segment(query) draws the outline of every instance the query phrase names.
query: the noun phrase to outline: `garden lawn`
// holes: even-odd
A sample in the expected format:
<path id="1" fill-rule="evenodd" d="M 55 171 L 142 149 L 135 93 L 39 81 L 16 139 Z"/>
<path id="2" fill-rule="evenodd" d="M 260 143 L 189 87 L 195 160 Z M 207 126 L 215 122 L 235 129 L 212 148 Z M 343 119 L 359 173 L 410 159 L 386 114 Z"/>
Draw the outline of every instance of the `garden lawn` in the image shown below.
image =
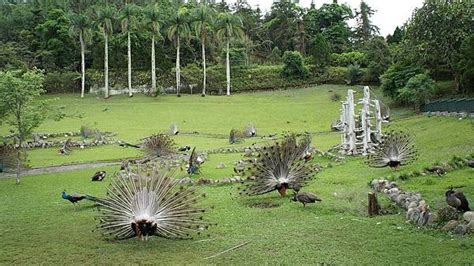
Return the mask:
<path id="1" fill-rule="evenodd" d="M 201 264 L 319 264 L 468 264 L 474 262 L 474 236 L 461 237 L 431 229 L 419 228 L 405 222 L 404 210 L 396 209 L 399 213 L 371 218 L 366 217 L 368 183 L 372 178 L 390 177 L 396 180 L 403 190 L 420 191 L 434 211 L 444 205 L 444 192 L 451 185 L 461 187 L 474 206 L 474 169 L 465 168 L 451 172 L 441 177 L 430 175 L 402 180 L 395 179 L 398 175 L 421 169 L 437 162 L 448 161 L 453 155 L 466 156 L 474 152 L 472 120 L 402 115 L 403 119 L 396 115 L 385 130 L 403 129 L 413 134 L 420 156 L 416 163 L 403 167 L 399 170 L 369 168 L 361 157 L 349 158 L 342 164 L 331 163 L 332 167 L 328 167 L 328 160 L 317 157 L 313 159 L 325 168 L 302 190 L 315 192 L 324 200 L 320 203 L 306 206 L 290 201 L 290 197 L 280 198 L 277 192 L 255 197 L 238 196 L 238 184 L 197 188 L 208 195 L 201 204 L 211 208 L 204 218 L 217 225 L 208 229 L 209 236 L 201 235 L 192 240 L 171 240 L 155 237 L 146 242 L 133 239 L 122 241 L 110 241 L 93 231 L 98 222 L 94 220 L 96 211 L 92 203 L 83 201 L 78 208 L 60 198 L 61 191 L 104 196 L 110 176 L 103 182 L 89 182 L 95 169 L 23 177 L 21 185 L 14 185 L 14 179 L 0 179 L 0 264 L 57 263 L 63 264 L 122 263 Z M 140 97 L 129 98 L 115 97 L 106 101 L 92 98 L 80 100 L 74 96 L 61 96 L 55 104 L 64 106 L 64 113 L 81 114 L 82 118 L 67 118 L 59 122 L 47 122 L 38 131 L 57 132 L 78 130 L 81 125 L 91 125 L 103 130 L 116 132 L 118 138 L 133 142 L 157 131 L 166 131 L 172 122 L 177 122 L 180 130 L 227 135 L 231 128 L 242 128 L 251 121 L 257 126 L 258 134 L 272 134 L 286 131 L 313 132 L 313 146 L 325 150 L 340 141 L 339 133 L 328 132 L 332 120 L 338 116 L 339 103 L 329 100 L 334 90 L 343 95 L 347 87 L 335 86 L 320 86 L 308 89 L 233 95 L 229 97 L 209 97 L 185 96 L 178 98 L 171 96 L 154 98 Z M 53 149 L 32 151 L 30 158 L 32 164 L 38 166 L 74 162 L 116 159 L 141 155 L 139 151 L 112 146 L 75 151 L 69 157 L 56 154 Z M 242 158 L 242 154 L 210 154 L 198 177 L 220 178 L 233 175 L 233 163 Z M 173 137 L 179 145 L 194 144 L 201 149 L 229 146 L 227 139 L 187 135 Z M 244 246 L 213 258 L 206 258 L 239 244 L 249 242 Z M 248 145 L 269 140 L 250 139 L 239 145 Z M 117 167 L 105 167 L 109 174 L 118 171 Z M 386 206 L 390 203 L 379 194 L 380 201 Z M 272 208 L 258 208 L 257 206 L 272 204 Z M 222 162 L 227 166 L 223 169 L 215 169 Z M 393 113 L 407 113 L 395 109 Z"/>

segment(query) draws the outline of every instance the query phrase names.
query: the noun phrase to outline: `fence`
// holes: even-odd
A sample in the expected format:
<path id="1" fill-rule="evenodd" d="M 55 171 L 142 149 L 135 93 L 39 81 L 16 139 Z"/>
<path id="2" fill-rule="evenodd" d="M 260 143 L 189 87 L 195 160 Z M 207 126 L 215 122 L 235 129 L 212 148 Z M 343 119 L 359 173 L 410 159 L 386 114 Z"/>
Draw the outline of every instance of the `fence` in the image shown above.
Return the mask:
<path id="1" fill-rule="evenodd" d="M 474 113 L 474 98 L 463 98 L 461 99 L 439 100 L 435 101 L 425 104 L 422 108 L 423 112 L 459 112 Z"/>

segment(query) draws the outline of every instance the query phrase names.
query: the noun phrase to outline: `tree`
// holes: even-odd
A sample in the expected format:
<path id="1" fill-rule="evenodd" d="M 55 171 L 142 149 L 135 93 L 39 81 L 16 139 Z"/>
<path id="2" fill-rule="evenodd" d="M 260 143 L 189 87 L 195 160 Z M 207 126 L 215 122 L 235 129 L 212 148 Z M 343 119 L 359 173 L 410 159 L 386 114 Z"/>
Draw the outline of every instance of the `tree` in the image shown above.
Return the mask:
<path id="1" fill-rule="evenodd" d="M 171 18 L 169 22 L 170 24 L 168 31 L 168 37 L 170 41 L 174 41 L 176 46 L 176 82 L 177 96 L 180 97 L 180 88 L 181 84 L 180 80 L 181 76 L 180 67 L 180 43 L 181 39 L 187 40 L 190 36 L 190 32 L 189 23 L 187 18 L 189 14 L 186 7 L 180 7 L 177 11 Z"/>
<path id="2" fill-rule="evenodd" d="M 355 30 L 355 38 L 357 43 L 361 46 L 366 42 L 370 40 L 373 36 L 379 33 L 379 28 L 373 24 L 370 18 L 375 12 L 365 1 L 361 1 L 360 6 L 360 10 L 357 10 L 356 13 L 357 24 Z"/>
<path id="3" fill-rule="evenodd" d="M 232 38 L 242 38 L 244 34 L 242 27 L 242 22 L 240 17 L 233 15 L 227 12 L 225 13 L 220 13 L 218 16 L 216 26 L 217 30 L 216 34 L 217 34 L 218 39 L 225 41 L 226 45 L 226 74 L 227 88 L 226 95 L 230 95 L 231 84 L 230 67 L 229 52 L 230 46 L 230 42 Z"/>
<path id="4" fill-rule="evenodd" d="M 285 51 L 284 55 L 283 56 L 283 61 L 284 65 L 281 74 L 285 77 L 289 77 L 293 78 L 295 77 L 302 78 L 306 78 L 310 72 L 304 64 L 302 54 L 297 51 Z"/>
<path id="5" fill-rule="evenodd" d="M 131 97 L 133 96 L 132 91 L 132 65 L 131 38 L 130 36 L 132 31 L 135 27 L 137 23 L 137 20 L 136 16 L 138 12 L 138 7 L 133 4 L 126 4 L 121 12 L 120 17 L 122 31 L 127 34 L 127 48 L 128 70 L 128 84 L 129 96 Z"/>
<path id="6" fill-rule="evenodd" d="M 213 17 L 214 10 L 206 5 L 202 4 L 193 10 L 193 22 L 192 24 L 194 28 L 196 35 L 199 39 L 201 43 L 201 47 L 203 70 L 203 77 L 202 94 L 203 98 L 206 94 L 206 46 L 206 42 L 209 32 L 212 30 L 213 22 L 214 24 Z"/>
<path id="7" fill-rule="evenodd" d="M 368 67 L 368 75 L 370 80 L 373 81 L 378 82 L 381 75 L 387 70 L 391 63 L 391 57 L 389 48 L 383 37 L 375 37 L 366 42 L 364 49 L 367 55 Z"/>
<path id="8" fill-rule="evenodd" d="M 407 25 L 405 39 L 406 44 L 403 48 L 402 53 L 411 55 L 410 58 L 411 63 L 421 65 L 430 70 L 430 72 L 435 77 L 439 74 L 447 73 L 451 75 L 455 81 L 458 90 L 462 89 L 460 85 L 460 72 L 458 66 L 460 60 L 461 46 L 464 40 L 470 35 L 474 33 L 474 1 L 425 1 L 422 7 L 416 11 Z"/>
<path id="9" fill-rule="evenodd" d="M 404 37 L 404 33 L 402 29 L 397 26 L 394 31 L 392 35 L 389 34 L 386 38 L 388 44 L 397 44 L 401 42 Z"/>
<path id="10" fill-rule="evenodd" d="M 145 24 L 146 22 L 148 32 L 151 34 L 151 69 L 152 89 L 153 93 L 157 93 L 156 86 L 156 64 L 155 47 L 155 43 L 156 39 L 162 39 L 161 30 L 160 32 L 162 22 L 157 4 L 148 6 L 145 10 Z"/>
<path id="11" fill-rule="evenodd" d="M 108 76 L 109 72 L 108 59 L 108 38 L 113 32 L 113 27 L 112 23 L 114 19 L 115 14 L 115 10 L 113 6 L 107 5 L 98 9 L 97 14 L 98 24 L 103 36 L 104 40 L 104 72 L 105 94 L 105 98 L 109 98 L 109 87 Z"/>
<path id="12" fill-rule="evenodd" d="M 310 45 L 310 47 L 309 52 L 311 56 L 312 62 L 317 66 L 321 68 L 323 68 L 330 64 L 331 59 L 330 46 L 327 40 L 323 34 L 318 34 L 311 40 Z"/>
<path id="13" fill-rule="evenodd" d="M 301 28 L 302 24 L 300 20 L 303 11 L 296 4 L 289 1 L 281 1 L 279 2 L 274 2 L 271 8 L 271 12 L 265 16 L 263 24 L 264 29 L 268 32 L 268 38 L 272 41 L 274 46 L 277 46 L 284 51 L 289 50 L 297 50 L 297 42 L 301 44 L 305 36 L 300 36 L 297 34 L 303 32 Z"/>
<path id="14" fill-rule="evenodd" d="M 22 153 L 27 153 L 23 149 L 23 144 L 27 137 L 30 136 L 33 130 L 38 127 L 45 117 L 45 102 L 37 99 L 44 91 L 42 89 L 44 78 L 43 74 L 37 71 L 16 72 L 10 71 L 5 72 L 0 72 L 0 115 L 5 123 L 10 126 L 14 134 L 18 141 L 16 172 L 16 184 L 20 183 L 22 159 Z"/>
<path id="15" fill-rule="evenodd" d="M 70 31 L 71 35 L 78 35 L 80 44 L 81 56 L 81 98 L 84 98 L 85 88 L 85 49 L 86 43 L 91 43 L 92 36 L 91 25 L 89 18 L 86 15 L 82 14 L 71 13 L 69 17 L 71 24 Z"/>
<path id="16" fill-rule="evenodd" d="M 427 100 L 431 98 L 434 95 L 436 87 L 435 82 L 426 74 L 417 74 L 409 79 L 405 87 L 404 87 L 398 91 L 398 100 L 407 104 L 413 104 L 414 108 L 417 109 Z"/>
<path id="17" fill-rule="evenodd" d="M 461 49 L 462 55 L 462 59 L 459 61 L 458 68 L 461 74 L 460 82 L 461 82 L 463 88 L 465 88 L 465 92 L 469 93 L 474 91 L 474 34 L 473 34 L 463 42 Z"/>

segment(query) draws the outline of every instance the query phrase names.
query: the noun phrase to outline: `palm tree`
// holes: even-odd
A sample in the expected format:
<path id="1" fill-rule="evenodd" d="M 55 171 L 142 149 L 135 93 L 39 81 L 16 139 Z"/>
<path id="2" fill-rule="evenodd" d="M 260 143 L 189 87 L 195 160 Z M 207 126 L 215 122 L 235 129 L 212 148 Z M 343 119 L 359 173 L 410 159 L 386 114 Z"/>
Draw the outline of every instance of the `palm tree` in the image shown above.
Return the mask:
<path id="1" fill-rule="evenodd" d="M 71 35 L 78 35 L 79 37 L 81 53 L 81 98 L 84 98 L 85 88 L 85 49 L 86 43 L 91 43 L 92 35 L 91 25 L 90 20 L 86 15 L 81 14 L 71 13 L 69 16 L 71 22 L 71 26 L 69 30 Z"/>
<path id="2" fill-rule="evenodd" d="M 217 27 L 217 38 L 226 42 L 226 67 L 227 89 L 227 95 L 230 95 L 230 89 L 231 85 L 230 76 L 230 65 L 229 54 L 230 42 L 231 38 L 241 38 L 244 36 L 242 20 L 237 16 L 227 12 L 219 13 L 217 20 L 216 29 Z"/>
<path id="3" fill-rule="evenodd" d="M 109 98 L 108 70 L 108 37 L 112 34 L 113 30 L 112 22 L 114 18 L 115 13 L 115 9 L 111 6 L 107 5 L 107 6 L 101 8 L 97 11 L 98 25 L 103 35 L 104 41 L 104 72 L 105 94 L 105 98 Z"/>
<path id="4" fill-rule="evenodd" d="M 160 31 L 161 26 L 162 22 L 160 18 L 160 14 L 158 9 L 158 5 L 152 5 L 148 6 L 145 12 L 145 22 L 147 26 L 147 30 L 151 33 L 151 65 L 152 85 L 152 89 L 153 93 L 156 93 L 156 69 L 155 46 L 155 40 L 163 38 Z"/>
<path id="5" fill-rule="evenodd" d="M 127 47 L 128 69 L 128 84 L 129 96 L 131 97 L 133 96 L 132 91 L 132 71 L 131 48 L 131 31 L 133 30 L 137 23 L 136 15 L 139 7 L 133 4 L 126 4 L 122 10 L 120 16 L 121 27 L 123 32 L 127 34 Z"/>
<path id="6" fill-rule="evenodd" d="M 171 41 L 175 40 L 176 50 L 176 78 L 177 96 L 180 97 L 180 65 L 180 42 L 181 38 L 187 40 L 190 36 L 190 30 L 187 18 L 188 14 L 188 11 L 186 7 L 180 7 L 170 20 L 170 25 L 168 29 L 168 37 Z"/>
<path id="7" fill-rule="evenodd" d="M 201 43 L 202 52 L 203 74 L 203 79 L 202 96 L 204 97 L 206 94 L 206 59 L 205 46 L 208 34 L 212 29 L 213 22 L 213 18 L 212 14 L 213 14 L 215 10 L 209 7 L 204 4 L 199 5 L 201 6 L 195 8 L 193 14 L 193 20 L 194 20 L 192 24 L 196 33 L 196 36 L 200 39 Z"/>

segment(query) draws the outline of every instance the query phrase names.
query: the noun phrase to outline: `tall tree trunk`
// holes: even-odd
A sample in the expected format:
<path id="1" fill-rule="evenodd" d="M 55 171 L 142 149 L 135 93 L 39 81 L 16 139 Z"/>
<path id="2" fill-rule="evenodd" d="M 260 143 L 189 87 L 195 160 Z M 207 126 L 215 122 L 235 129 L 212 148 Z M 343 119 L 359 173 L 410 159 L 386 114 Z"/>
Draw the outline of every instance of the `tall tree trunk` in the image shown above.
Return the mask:
<path id="1" fill-rule="evenodd" d="M 16 178 L 16 184 L 18 185 L 20 184 L 21 168 L 21 157 L 22 141 L 20 137 L 19 143 L 19 147 L 17 151 L 17 161 Z"/>
<path id="2" fill-rule="evenodd" d="M 156 69 L 155 52 L 155 36 L 152 36 L 151 62 L 151 66 L 152 82 L 152 91 L 153 93 L 157 93 L 156 88 Z"/>
<path id="3" fill-rule="evenodd" d="M 104 55 L 104 73 L 105 91 L 105 98 L 109 98 L 109 92 L 108 71 L 108 38 L 107 33 L 104 33 L 104 50 L 105 48 Z"/>
<path id="4" fill-rule="evenodd" d="M 230 67 L 229 52 L 229 48 L 230 44 L 229 43 L 229 39 L 227 40 L 226 55 L 226 70 L 227 88 L 227 95 L 230 96 Z"/>
<path id="5" fill-rule="evenodd" d="M 180 97 L 180 41 L 179 32 L 177 35 L 177 46 L 176 63 L 176 76 L 177 96 Z"/>
<path id="6" fill-rule="evenodd" d="M 85 43 L 84 43 L 82 31 L 79 34 L 81 49 L 81 98 L 84 98 L 85 88 Z"/>
<path id="7" fill-rule="evenodd" d="M 203 69 L 203 83 L 202 96 L 205 96 L 206 94 L 206 81 L 207 77 L 206 68 L 206 62 L 205 45 L 205 41 L 203 38 L 202 43 L 202 51 Z"/>
<path id="8" fill-rule="evenodd" d="M 127 49 L 128 57 L 128 83 L 129 97 L 131 97 L 133 96 L 132 91 L 132 64 L 131 59 L 132 61 L 131 54 L 131 46 L 130 31 L 128 31 L 127 38 Z"/>

